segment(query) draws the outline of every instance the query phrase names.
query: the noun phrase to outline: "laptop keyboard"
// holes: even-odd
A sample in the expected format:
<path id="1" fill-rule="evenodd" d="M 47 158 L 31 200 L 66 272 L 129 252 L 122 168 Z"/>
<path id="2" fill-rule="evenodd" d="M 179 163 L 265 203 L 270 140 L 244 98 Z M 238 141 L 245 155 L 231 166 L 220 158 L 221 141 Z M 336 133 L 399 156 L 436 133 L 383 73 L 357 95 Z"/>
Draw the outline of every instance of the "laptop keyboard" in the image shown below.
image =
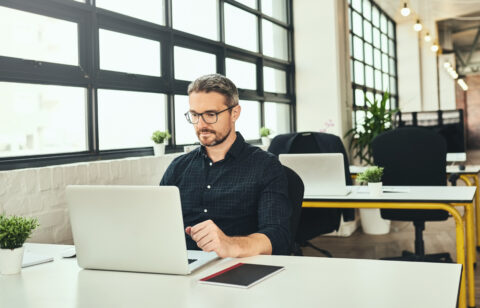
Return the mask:
<path id="1" fill-rule="evenodd" d="M 188 264 L 190 264 L 198 260 L 196 259 L 188 259 Z"/>

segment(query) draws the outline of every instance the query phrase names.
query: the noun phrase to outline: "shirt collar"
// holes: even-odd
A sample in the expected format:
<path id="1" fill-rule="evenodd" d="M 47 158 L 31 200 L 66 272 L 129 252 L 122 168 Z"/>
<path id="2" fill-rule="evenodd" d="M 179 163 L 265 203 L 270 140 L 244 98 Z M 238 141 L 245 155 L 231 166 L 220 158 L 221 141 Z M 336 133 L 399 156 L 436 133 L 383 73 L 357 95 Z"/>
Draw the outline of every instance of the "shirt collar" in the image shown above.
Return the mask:
<path id="1" fill-rule="evenodd" d="M 230 155 L 235 158 L 238 158 L 243 150 L 245 145 L 245 141 L 242 135 L 238 132 L 236 132 L 236 138 L 234 142 L 228 151 L 226 155 Z M 205 147 L 204 145 L 200 146 L 200 152 L 205 158 L 208 157 Z"/>

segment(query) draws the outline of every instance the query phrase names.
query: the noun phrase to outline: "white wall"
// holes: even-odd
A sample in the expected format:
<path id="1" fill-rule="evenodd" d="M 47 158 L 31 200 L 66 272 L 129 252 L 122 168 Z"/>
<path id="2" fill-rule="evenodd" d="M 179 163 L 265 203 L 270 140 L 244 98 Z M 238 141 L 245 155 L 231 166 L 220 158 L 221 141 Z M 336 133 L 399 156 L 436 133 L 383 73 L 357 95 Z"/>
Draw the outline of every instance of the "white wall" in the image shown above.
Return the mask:
<path id="1" fill-rule="evenodd" d="M 0 212 L 9 215 L 20 215 L 38 218 L 40 225 L 33 234 L 29 242 L 50 243 L 59 243 L 72 244 L 72 237 L 65 197 L 65 186 L 71 184 L 93 184 L 136 185 L 158 185 L 166 169 L 172 160 L 180 154 L 174 154 L 157 157 L 146 157 L 72 164 L 38 168 L 33 168 L 0 172 Z"/>
<path id="2" fill-rule="evenodd" d="M 345 18 L 345 1 L 331 0 L 314 1 L 308 0 L 294 0 L 293 4 L 294 38 L 296 81 L 297 131 L 319 131 L 325 129 L 326 123 L 333 122 L 334 126 L 328 128 L 327 132 L 342 136 L 351 125 L 351 110 L 348 106 L 348 99 L 351 95 L 349 76 L 348 45 L 346 45 L 346 28 L 347 22 Z"/>

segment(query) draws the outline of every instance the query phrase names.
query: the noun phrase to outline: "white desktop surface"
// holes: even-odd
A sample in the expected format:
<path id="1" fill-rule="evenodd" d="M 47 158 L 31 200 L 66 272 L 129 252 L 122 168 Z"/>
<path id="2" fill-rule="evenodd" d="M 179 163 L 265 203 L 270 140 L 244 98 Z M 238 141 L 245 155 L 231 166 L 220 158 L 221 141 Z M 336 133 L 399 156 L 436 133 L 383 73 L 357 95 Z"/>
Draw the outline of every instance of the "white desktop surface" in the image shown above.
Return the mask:
<path id="1" fill-rule="evenodd" d="M 384 202 L 389 201 L 396 202 L 394 201 L 403 202 L 407 201 L 418 202 L 434 202 L 436 201 L 444 203 L 472 203 L 474 198 L 476 187 L 464 186 L 384 186 L 385 191 L 386 189 L 397 190 L 396 192 L 384 192 L 379 196 L 372 197 L 364 186 L 348 186 L 348 188 L 351 192 L 345 196 L 306 195 L 304 196 L 304 200 L 327 200 L 350 201 L 373 201 Z"/>
<path id="2" fill-rule="evenodd" d="M 5 276 L 0 275 L 0 307 L 13 307 L 17 308 L 32 307 L 63 307 L 230 307 L 338 307 L 343 308 L 360 307 L 430 307 L 434 308 L 455 307 L 460 280 L 461 264 L 446 264 L 311 257 L 259 256 L 241 259 L 225 259 L 217 261 L 188 276 L 149 274 L 83 270 L 78 267 L 75 259 L 60 259 L 59 253 L 69 246 L 34 244 L 27 244 L 27 250 L 54 255 L 55 261 L 23 269 L 21 275 Z M 285 270 L 248 289 L 199 284 L 197 280 L 239 262 L 245 262 L 286 266 Z"/>
<path id="3" fill-rule="evenodd" d="M 454 173 L 465 174 L 475 174 L 480 173 L 480 165 L 465 165 L 465 169 L 464 170 L 460 170 L 458 165 L 447 165 L 446 170 L 448 174 Z M 349 168 L 351 174 L 358 174 L 363 172 L 369 167 L 367 166 L 350 165 Z"/>

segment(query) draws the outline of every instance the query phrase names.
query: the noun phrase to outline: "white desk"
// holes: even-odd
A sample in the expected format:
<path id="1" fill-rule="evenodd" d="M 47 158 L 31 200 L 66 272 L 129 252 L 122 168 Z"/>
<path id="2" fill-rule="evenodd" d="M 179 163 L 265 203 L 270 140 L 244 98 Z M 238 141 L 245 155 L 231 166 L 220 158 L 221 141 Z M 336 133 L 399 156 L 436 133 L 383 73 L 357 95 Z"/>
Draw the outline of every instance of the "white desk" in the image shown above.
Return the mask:
<path id="1" fill-rule="evenodd" d="M 220 260 L 203 268 L 189 276 L 163 275 L 82 270 L 78 267 L 75 259 L 63 259 L 56 257 L 54 262 L 39 265 L 24 269 L 20 275 L 8 276 L 0 276 L 0 307 L 30 308 L 45 307 L 53 308 L 84 307 L 223 307 L 304 307 L 367 308 L 382 307 L 398 308 L 413 307 L 452 308 L 456 306 L 460 281 L 461 265 L 389 261 L 328 258 L 313 257 L 257 256 L 243 259 L 228 259 Z M 245 289 L 199 284 L 198 279 L 236 263 L 240 261 L 285 266 L 285 270 L 250 288 Z M 30 244 L 26 248 L 41 253 L 48 253 L 55 256 L 67 246 Z"/>
<path id="2" fill-rule="evenodd" d="M 456 241 L 457 263 L 464 265 L 464 274 L 466 273 L 466 278 L 468 282 L 468 300 L 465 280 L 465 275 L 462 275 L 460 302 L 460 307 L 466 307 L 468 301 L 468 307 L 475 307 L 474 266 L 475 259 L 474 212 L 473 202 L 475 195 L 476 187 L 454 186 L 399 186 L 397 187 L 385 186 L 385 189 L 394 188 L 405 192 L 382 193 L 383 195 L 376 197 L 371 197 L 367 191 L 362 187 L 358 186 L 350 186 L 351 193 L 345 196 L 304 196 L 303 207 L 324 208 L 372 208 L 395 209 L 440 209 L 449 212 L 455 220 L 456 228 Z M 461 216 L 454 206 L 463 206 L 465 209 L 465 228 Z M 466 233 L 466 244 L 465 246 L 464 233 Z M 465 262 L 465 250 L 467 256 Z"/>

